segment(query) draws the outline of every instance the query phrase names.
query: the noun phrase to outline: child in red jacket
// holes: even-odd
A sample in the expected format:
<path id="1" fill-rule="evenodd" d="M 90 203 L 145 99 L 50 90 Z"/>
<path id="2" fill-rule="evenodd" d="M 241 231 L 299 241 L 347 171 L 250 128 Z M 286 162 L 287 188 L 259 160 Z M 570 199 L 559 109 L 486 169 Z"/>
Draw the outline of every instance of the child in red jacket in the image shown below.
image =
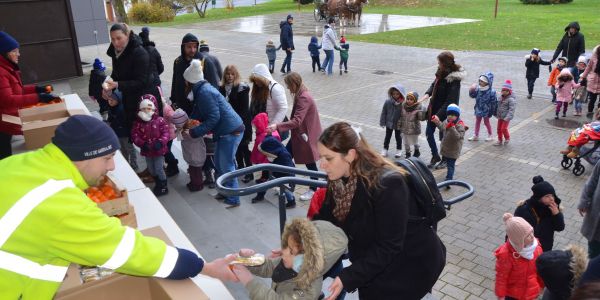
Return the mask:
<path id="1" fill-rule="evenodd" d="M 505 213 L 503 217 L 506 227 L 506 232 L 509 239 L 495 251 L 496 261 L 496 274 L 495 293 L 499 300 L 508 300 L 512 299 L 523 300 L 532 300 L 537 298 L 544 286 L 543 282 L 537 273 L 536 268 L 535 261 L 542 253 L 542 249 L 533 233 L 533 228 L 524 218 L 516 217 L 509 213 Z"/>

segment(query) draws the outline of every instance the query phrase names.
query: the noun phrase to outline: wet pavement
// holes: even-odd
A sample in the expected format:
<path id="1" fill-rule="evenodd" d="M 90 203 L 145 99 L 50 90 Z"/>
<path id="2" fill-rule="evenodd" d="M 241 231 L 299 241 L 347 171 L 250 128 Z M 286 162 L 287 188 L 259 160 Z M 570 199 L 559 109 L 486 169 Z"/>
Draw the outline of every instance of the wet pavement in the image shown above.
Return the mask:
<path id="1" fill-rule="evenodd" d="M 424 27 L 437 26 L 479 21 L 474 19 L 466 19 L 435 17 L 407 16 L 403 15 L 367 14 L 363 14 L 361 19 L 360 26 L 350 26 L 341 27 L 337 26 L 336 30 L 339 35 L 349 35 L 366 34 Z M 238 18 L 233 20 L 224 20 L 209 22 L 211 29 L 250 33 L 279 34 L 280 30 L 279 25 L 280 21 L 285 20 L 287 13 L 283 14 L 273 14 Z M 321 36 L 326 21 L 316 21 L 312 13 L 304 13 L 290 12 L 294 17 L 294 21 L 293 30 L 295 35 L 312 36 L 312 35 Z M 200 23 L 196 24 L 188 24 L 176 26 L 179 28 L 207 28 L 207 23 Z"/>

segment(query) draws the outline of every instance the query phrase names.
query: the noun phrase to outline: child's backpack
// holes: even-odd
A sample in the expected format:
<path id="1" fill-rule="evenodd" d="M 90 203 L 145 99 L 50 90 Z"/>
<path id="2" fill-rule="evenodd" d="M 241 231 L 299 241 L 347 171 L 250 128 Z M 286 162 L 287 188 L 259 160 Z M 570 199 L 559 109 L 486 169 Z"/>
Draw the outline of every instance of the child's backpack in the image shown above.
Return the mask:
<path id="1" fill-rule="evenodd" d="M 441 220 L 446 217 L 446 210 L 434 176 L 424 162 L 414 157 L 409 157 L 411 158 L 396 161 L 396 164 L 408 172 L 407 183 L 413 195 L 415 195 L 419 208 L 423 211 L 425 216 L 410 216 L 410 220 L 426 220 L 435 230 L 437 227 L 437 223 Z"/>

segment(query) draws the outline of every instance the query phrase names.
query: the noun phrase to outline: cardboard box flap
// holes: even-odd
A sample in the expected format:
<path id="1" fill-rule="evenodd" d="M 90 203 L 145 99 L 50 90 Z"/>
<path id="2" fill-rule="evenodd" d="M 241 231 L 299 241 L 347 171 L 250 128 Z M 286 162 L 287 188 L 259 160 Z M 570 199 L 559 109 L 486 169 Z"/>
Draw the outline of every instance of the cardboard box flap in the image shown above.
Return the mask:
<path id="1" fill-rule="evenodd" d="M 37 106 L 26 108 L 19 109 L 18 112 L 20 117 L 27 117 L 32 116 L 38 114 L 43 114 L 51 112 L 60 111 L 66 111 L 67 109 L 66 103 L 63 99 L 63 101 L 59 103 L 49 104 L 50 105 Z"/>
<path id="2" fill-rule="evenodd" d="M 22 125 L 22 123 L 21 118 L 15 116 L 4 114 L 3 113 L 1 117 L 3 122 L 5 122 L 18 125 Z"/>

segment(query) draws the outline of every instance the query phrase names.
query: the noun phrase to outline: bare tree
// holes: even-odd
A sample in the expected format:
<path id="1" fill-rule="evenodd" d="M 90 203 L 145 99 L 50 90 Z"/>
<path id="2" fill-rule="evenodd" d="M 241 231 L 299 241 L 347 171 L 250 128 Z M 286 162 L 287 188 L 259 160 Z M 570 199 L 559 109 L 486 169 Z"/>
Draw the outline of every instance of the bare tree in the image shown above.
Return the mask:
<path id="1" fill-rule="evenodd" d="M 128 23 L 128 19 L 127 15 L 125 11 L 124 1 L 122 0 L 110 0 L 110 2 L 112 6 L 116 16 L 117 22 L 124 23 Z"/>
<path id="2" fill-rule="evenodd" d="M 189 5 L 193 6 L 200 17 L 203 18 L 206 16 L 206 10 L 210 0 L 183 0 L 179 2 L 182 4 Z"/>

